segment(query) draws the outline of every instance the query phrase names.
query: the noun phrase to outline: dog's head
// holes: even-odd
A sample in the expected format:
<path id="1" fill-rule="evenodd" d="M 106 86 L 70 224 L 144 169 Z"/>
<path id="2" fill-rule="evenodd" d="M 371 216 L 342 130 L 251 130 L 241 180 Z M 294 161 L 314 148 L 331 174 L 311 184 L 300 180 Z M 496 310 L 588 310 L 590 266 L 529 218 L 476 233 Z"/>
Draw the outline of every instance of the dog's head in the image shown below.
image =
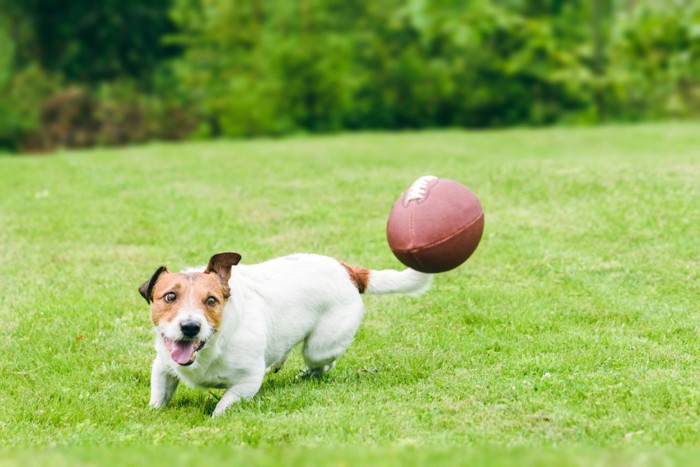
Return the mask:
<path id="1" fill-rule="evenodd" d="M 173 361 L 184 366 L 194 363 L 197 353 L 218 330 L 222 320 L 225 303 L 230 294 L 229 281 L 232 267 L 240 262 L 241 256 L 236 253 L 222 253 L 212 256 L 204 272 L 192 272 L 170 273 L 164 265 L 158 268 L 150 279 L 141 285 L 138 290 L 147 302 L 151 304 L 151 319 L 170 353 Z"/>

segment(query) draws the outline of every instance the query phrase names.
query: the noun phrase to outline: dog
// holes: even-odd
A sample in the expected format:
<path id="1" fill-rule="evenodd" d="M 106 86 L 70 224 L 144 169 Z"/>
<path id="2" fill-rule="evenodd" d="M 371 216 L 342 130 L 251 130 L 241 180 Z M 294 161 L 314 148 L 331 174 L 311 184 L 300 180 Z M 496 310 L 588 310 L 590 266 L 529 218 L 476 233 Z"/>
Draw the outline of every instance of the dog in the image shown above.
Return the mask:
<path id="1" fill-rule="evenodd" d="M 171 273 L 163 265 L 137 290 L 151 306 L 151 320 L 154 326 L 156 357 L 152 365 L 150 406 L 161 408 L 169 402 L 180 381 L 190 387 L 227 389 L 214 409 L 213 416 L 221 415 L 233 404 L 253 397 L 259 390 L 267 371 L 280 371 L 294 346 L 303 342 L 302 354 L 307 368 L 301 373 L 306 376 L 318 376 L 332 369 L 351 343 L 362 319 L 364 308 L 361 294 L 388 294 L 393 293 L 417 295 L 429 289 L 433 276 L 413 270 L 372 270 L 350 265 L 330 257 L 310 254 L 296 254 L 253 265 L 240 264 L 241 254 L 227 252 L 213 255 L 206 267 Z"/>

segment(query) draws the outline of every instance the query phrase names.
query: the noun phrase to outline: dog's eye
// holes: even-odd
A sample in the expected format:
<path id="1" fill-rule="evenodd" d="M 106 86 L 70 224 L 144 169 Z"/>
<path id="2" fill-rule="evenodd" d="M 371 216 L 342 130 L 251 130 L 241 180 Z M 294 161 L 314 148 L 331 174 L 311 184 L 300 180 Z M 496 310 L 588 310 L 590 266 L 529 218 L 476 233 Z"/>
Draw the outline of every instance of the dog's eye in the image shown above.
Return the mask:
<path id="1" fill-rule="evenodd" d="M 215 297 L 211 296 L 209 297 L 208 297 L 206 301 L 206 305 L 210 307 L 214 307 L 218 302 L 218 301 Z"/>
<path id="2" fill-rule="evenodd" d="M 177 297 L 175 293 L 174 292 L 170 292 L 166 294 L 165 294 L 163 298 L 168 303 L 173 303 L 176 299 Z"/>

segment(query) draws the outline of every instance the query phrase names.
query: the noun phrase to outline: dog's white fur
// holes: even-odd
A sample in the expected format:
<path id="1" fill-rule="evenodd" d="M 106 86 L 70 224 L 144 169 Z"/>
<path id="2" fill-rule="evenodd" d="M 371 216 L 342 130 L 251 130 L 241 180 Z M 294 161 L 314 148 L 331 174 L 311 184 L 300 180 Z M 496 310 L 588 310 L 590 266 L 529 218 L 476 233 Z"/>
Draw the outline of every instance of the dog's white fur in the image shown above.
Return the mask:
<path id="1" fill-rule="evenodd" d="M 227 389 L 215 408 L 214 416 L 222 414 L 231 404 L 254 396 L 261 386 L 266 370 L 279 371 L 294 346 L 303 342 L 303 355 L 308 374 L 321 374 L 331 369 L 350 344 L 361 322 L 364 308 L 360 293 L 350 277 L 348 270 L 338 260 L 320 255 L 296 254 L 253 265 L 233 265 L 229 282 L 230 292 L 218 332 L 211 333 L 203 316 L 196 316 L 196 308 L 178 312 L 177 319 L 163 325 L 173 329 L 156 328 L 156 356 L 152 369 L 150 404 L 158 409 L 169 402 L 180 381 L 191 387 L 215 387 Z M 428 290 L 432 281 L 431 275 L 407 269 L 403 271 L 370 271 L 366 293 L 375 294 L 397 293 L 418 294 Z M 201 334 L 207 342 L 191 366 L 182 366 L 173 361 L 160 333 L 177 339 L 177 327 L 186 319 L 195 319 L 203 325 Z"/>

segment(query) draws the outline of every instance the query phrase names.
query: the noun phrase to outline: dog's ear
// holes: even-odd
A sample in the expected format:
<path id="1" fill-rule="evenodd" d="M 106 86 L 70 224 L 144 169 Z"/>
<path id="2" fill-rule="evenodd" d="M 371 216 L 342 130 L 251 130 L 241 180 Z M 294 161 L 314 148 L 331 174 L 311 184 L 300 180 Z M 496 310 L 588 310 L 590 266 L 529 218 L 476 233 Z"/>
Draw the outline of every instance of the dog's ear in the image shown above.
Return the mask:
<path id="1" fill-rule="evenodd" d="M 164 272 L 168 272 L 166 266 L 160 266 L 155 272 L 150 279 L 143 283 L 138 289 L 140 293 L 147 302 L 151 304 L 152 298 L 153 289 L 160 275 Z"/>
<path id="2" fill-rule="evenodd" d="M 241 254 L 230 252 L 225 253 L 219 253 L 212 256 L 206 269 L 205 268 L 205 273 L 210 273 L 215 272 L 218 276 L 226 294 L 230 293 L 228 283 L 230 278 L 232 266 L 237 265 L 241 259 Z"/>

